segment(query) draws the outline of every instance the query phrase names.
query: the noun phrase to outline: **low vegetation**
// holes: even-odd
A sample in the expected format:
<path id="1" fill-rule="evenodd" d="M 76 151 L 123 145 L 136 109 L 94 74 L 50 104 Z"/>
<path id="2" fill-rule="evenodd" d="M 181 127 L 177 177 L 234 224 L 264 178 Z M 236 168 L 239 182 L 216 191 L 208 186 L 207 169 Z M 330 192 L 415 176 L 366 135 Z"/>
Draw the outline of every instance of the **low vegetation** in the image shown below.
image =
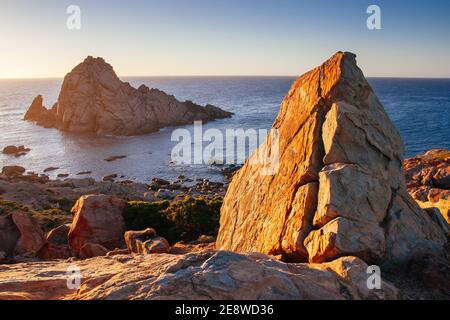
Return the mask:
<path id="1" fill-rule="evenodd" d="M 220 212 L 220 208 L 222 204 L 222 198 L 219 197 L 209 200 L 202 198 L 193 198 L 189 196 L 182 200 L 176 201 L 171 203 L 167 201 L 157 202 L 130 201 L 124 210 L 124 219 L 128 230 L 142 230 L 149 227 L 154 228 L 158 234 L 166 238 L 169 242 L 174 243 L 181 240 L 188 241 L 196 240 L 199 236 L 204 235 L 215 236 L 218 232 Z"/>
<path id="2" fill-rule="evenodd" d="M 17 202 L 13 201 L 4 200 L 0 200 L 0 215 L 5 215 L 11 212 L 19 210 L 24 211 L 28 211 L 28 208 L 21 204 Z"/>
<path id="3" fill-rule="evenodd" d="M 33 218 L 38 222 L 42 229 L 42 230 L 46 232 L 51 230 L 54 228 L 59 226 L 63 224 L 71 223 L 72 217 L 68 212 L 60 209 L 46 209 L 48 210 L 33 211 L 32 214 Z"/>
<path id="4" fill-rule="evenodd" d="M 127 230 L 142 230 L 149 227 L 154 228 L 158 234 L 164 237 L 172 244 L 180 240 L 187 241 L 197 240 L 201 236 L 216 236 L 218 231 L 219 226 L 220 208 L 222 204 L 222 197 L 217 197 L 211 200 L 187 196 L 185 199 L 172 202 L 166 201 L 154 202 L 130 201 L 125 208 L 123 214 Z M 0 200 L 0 215 L 6 215 L 14 211 L 20 210 L 29 213 L 41 227 L 43 231 L 48 231 L 60 225 L 72 222 L 72 217 L 67 208 L 51 208 L 40 210 L 32 210 L 18 202 L 12 201 Z"/>
<path id="5" fill-rule="evenodd" d="M 18 202 L 4 200 L 0 200 L 0 215 L 6 215 L 15 211 L 19 211 L 28 212 L 36 221 L 41 227 L 43 231 L 48 231 L 62 224 L 70 223 L 72 219 L 71 215 L 68 211 L 60 209 L 53 208 L 44 210 L 38 210 L 34 211 L 25 206 Z"/>

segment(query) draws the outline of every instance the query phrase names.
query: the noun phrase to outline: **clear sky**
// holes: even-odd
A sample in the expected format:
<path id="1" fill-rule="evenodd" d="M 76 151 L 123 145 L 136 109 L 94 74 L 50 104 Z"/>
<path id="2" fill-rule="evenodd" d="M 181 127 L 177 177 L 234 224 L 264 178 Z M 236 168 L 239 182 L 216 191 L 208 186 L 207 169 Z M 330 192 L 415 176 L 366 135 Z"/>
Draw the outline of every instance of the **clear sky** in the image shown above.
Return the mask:
<path id="1" fill-rule="evenodd" d="M 387 1 L 347 0 L 343 1 L 259 0 L 151 0 L 143 1 L 69 0 L 0 0 L 0 78 L 62 77 L 88 55 L 101 56 L 113 65 L 119 76 L 170 75 L 298 75 L 317 65 L 338 50 L 352 51 L 358 55 L 358 62 L 367 76 L 432 77 L 450 77 L 450 0 L 410 1 L 391 0 Z M 372 3 L 381 7 L 382 30 L 367 30 L 367 8 Z M 66 8 L 73 3 L 81 8 L 81 30 L 68 30 L 66 26 L 67 17 Z"/>

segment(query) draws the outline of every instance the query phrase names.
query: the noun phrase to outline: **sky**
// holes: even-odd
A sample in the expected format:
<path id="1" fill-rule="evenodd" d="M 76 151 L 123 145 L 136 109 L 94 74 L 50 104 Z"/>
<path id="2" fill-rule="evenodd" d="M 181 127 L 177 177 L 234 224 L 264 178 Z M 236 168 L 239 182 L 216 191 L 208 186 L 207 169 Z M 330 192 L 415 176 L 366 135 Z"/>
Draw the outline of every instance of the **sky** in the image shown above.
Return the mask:
<path id="1" fill-rule="evenodd" d="M 450 0 L 409 1 L 391 0 L 387 1 L 363 0 L 330 1 L 274 0 L 130 0 L 126 1 L 102 0 L 0 0 L 0 78 L 29 78 L 62 77 L 87 56 L 101 56 L 112 65 L 119 76 L 256 75 L 299 75 L 320 64 L 338 50 L 354 52 L 366 76 L 377 77 L 450 77 Z M 373 3 L 381 8 L 381 30 L 369 30 L 366 25 L 367 9 Z M 68 5 L 78 5 L 81 10 L 81 29 L 69 30 L 65 24 L 69 16 L 66 12 Z"/>

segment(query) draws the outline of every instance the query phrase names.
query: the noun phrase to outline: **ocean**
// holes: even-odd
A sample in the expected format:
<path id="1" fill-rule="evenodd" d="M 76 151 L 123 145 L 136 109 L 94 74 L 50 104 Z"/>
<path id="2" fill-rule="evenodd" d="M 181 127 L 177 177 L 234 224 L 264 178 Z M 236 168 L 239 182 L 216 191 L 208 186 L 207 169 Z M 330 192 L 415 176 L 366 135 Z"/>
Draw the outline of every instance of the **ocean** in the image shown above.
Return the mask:
<path id="1" fill-rule="evenodd" d="M 98 137 L 90 135 L 77 135 L 61 132 L 55 129 L 44 129 L 22 119 L 25 112 L 36 95 L 40 94 L 44 95 L 44 104 L 49 108 L 56 101 L 63 79 L 30 79 L 28 80 L 0 80 L 0 148 L 9 145 L 24 145 L 32 149 L 27 155 L 17 158 L 0 154 L 0 167 L 7 165 L 21 165 L 29 171 L 40 173 L 47 167 L 59 167 L 49 175 L 53 178 L 60 173 L 65 173 L 75 178 L 78 172 L 91 171 L 91 176 L 98 179 L 110 174 L 117 174 L 125 179 L 141 182 L 148 182 L 154 176 L 167 179 L 174 179 L 181 174 L 191 178 L 207 178 L 214 181 L 222 181 L 220 167 L 209 164 L 216 159 L 205 160 L 205 164 L 189 165 L 172 163 L 171 152 L 177 141 L 171 141 L 172 131 L 177 128 L 165 128 L 159 132 L 141 136 L 121 137 Z M 212 104 L 235 113 L 232 118 L 213 121 L 203 125 L 203 131 L 214 128 L 223 132 L 227 129 L 269 129 L 277 115 L 281 101 L 287 93 L 295 77 L 134 77 L 121 79 L 136 87 L 142 84 L 160 89 L 180 100 L 191 100 L 202 105 Z M 369 78 L 369 81 L 404 139 L 406 149 L 405 156 L 409 157 L 433 148 L 450 148 L 450 79 L 415 79 Z M 123 155 L 127 158 L 111 162 L 104 161 L 106 157 Z M 181 127 L 193 132 L 193 125 Z"/>

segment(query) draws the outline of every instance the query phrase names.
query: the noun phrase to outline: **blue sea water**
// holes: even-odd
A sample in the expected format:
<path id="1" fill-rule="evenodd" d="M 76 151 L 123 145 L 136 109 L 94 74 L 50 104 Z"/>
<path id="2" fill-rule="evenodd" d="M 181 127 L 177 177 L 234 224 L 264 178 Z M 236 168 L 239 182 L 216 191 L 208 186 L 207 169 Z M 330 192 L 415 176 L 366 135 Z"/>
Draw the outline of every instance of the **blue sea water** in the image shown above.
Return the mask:
<path id="1" fill-rule="evenodd" d="M 27 170 L 41 173 L 47 166 L 59 167 L 59 170 L 52 172 L 53 177 L 59 173 L 67 173 L 75 178 L 77 172 L 92 171 L 92 177 L 97 179 L 109 174 L 116 173 L 132 180 L 147 182 L 154 176 L 171 179 L 181 174 L 194 178 L 223 179 L 218 168 L 209 164 L 197 165 L 179 165 L 171 163 L 171 151 L 177 142 L 170 139 L 174 128 L 167 128 L 155 133 L 141 136 L 123 137 L 97 137 L 90 135 L 76 135 L 43 128 L 22 120 L 24 114 L 34 97 L 39 94 L 43 95 L 45 104 L 50 107 L 57 99 L 62 79 L 40 79 L 38 80 L 0 80 L 0 148 L 7 145 L 24 145 L 32 149 L 26 156 L 17 158 L 0 154 L 0 167 L 6 165 L 23 165 Z M 279 110 L 279 106 L 295 78 L 291 77 L 151 77 L 139 78 L 122 78 L 137 87 L 141 84 L 158 88 L 176 96 L 180 100 L 191 100 L 200 104 L 213 104 L 236 114 L 231 118 L 209 122 L 203 126 L 203 130 L 214 128 L 221 130 L 241 128 L 266 129 L 270 128 Z M 432 148 L 450 148 L 450 79 L 411 79 L 373 78 L 368 80 L 404 139 L 407 157 L 423 152 Z M 127 158 L 113 162 L 107 162 L 102 159 L 115 155 L 126 155 Z M 194 126 L 183 126 L 192 132 Z"/>

